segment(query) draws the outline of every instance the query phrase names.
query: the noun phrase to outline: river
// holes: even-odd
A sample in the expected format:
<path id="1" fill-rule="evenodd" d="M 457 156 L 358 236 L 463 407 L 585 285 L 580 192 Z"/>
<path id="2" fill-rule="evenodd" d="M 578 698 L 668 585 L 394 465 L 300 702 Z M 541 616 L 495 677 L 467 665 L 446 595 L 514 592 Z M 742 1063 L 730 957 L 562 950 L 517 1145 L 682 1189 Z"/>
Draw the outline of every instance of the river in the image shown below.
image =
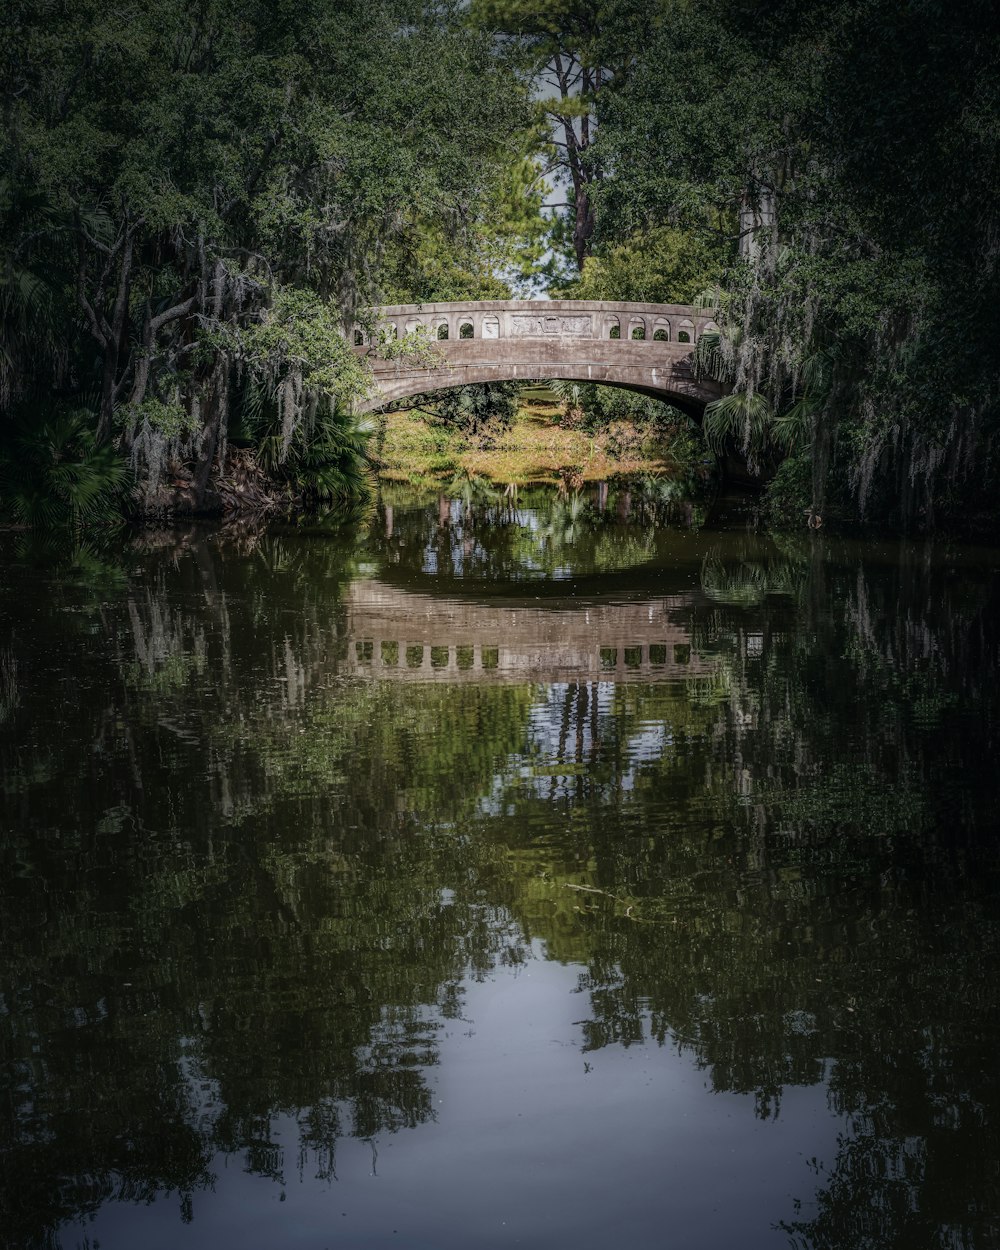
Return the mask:
<path id="1" fill-rule="evenodd" d="M 478 495 L 420 501 L 398 488 L 343 531 L 198 527 L 150 532 L 69 564 L 6 535 L 0 596 L 0 759 L 3 763 L 0 1000 L 2 1231 L 10 1245 L 120 1250 L 168 1248 L 503 1247 L 856 1250 L 1000 1245 L 1000 549 L 757 535 L 738 523 L 711 525 L 656 486 Z"/>

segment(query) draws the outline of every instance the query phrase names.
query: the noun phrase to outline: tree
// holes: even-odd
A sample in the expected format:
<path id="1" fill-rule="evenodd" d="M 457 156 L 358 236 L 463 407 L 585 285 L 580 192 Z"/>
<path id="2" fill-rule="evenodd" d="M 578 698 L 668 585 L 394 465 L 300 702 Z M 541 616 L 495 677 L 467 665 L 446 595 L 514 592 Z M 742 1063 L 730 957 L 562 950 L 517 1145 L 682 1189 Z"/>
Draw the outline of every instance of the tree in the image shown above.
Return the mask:
<path id="1" fill-rule="evenodd" d="M 195 11 L 175 0 L 157 0 L 127 22 L 85 0 L 73 0 L 57 12 L 19 5 L 4 31 L 6 163 L 55 224 L 44 236 L 58 253 L 60 279 L 55 301 L 75 330 L 52 351 L 69 359 L 60 376 L 84 407 L 94 389 L 96 440 L 116 443 L 130 458 L 149 496 L 165 464 L 188 464 L 197 506 L 208 499 L 210 477 L 224 463 L 229 405 L 240 398 L 238 343 L 274 322 L 273 309 L 299 308 L 294 335 L 307 335 L 312 299 L 331 305 L 333 323 L 350 321 L 359 305 L 379 298 L 382 258 L 410 221 L 461 222 L 456 238 L 472 237 L 509 169 L 523 159 L 524 100 L 509 87 L 508 60 L 485 35 L 468 30 L 459 5 L 313 0 L 286 12 L 266 3 L 233 6 L 232 0 L 210 0 Z M 346 351 L 333 351 L 343 366 L 336 385 L 293 385 L 302 370 L 288 354 L 273 381 L 295 426 L 319 403 L 350 400 L 361 380 Z M 7 215 L 13 262 L 2 289 L 25 292 L 25 264 L 39 254 L 38 234 Z M 10 368 L 46 373 L 38 358 Z M 17 380 L 5 388 L 12 399 L 22 388 Z"/>
<path id="2" fill-rule="evenodd" d="M 562 298 L 690 304 L 718 282 L 725 271 L 727 258 L 724 246 L 706 233 L 669 226 L 661 226 L 639 232 L 620 242 L 608 241 L 586 260 L 580 277 L 555 293 Z"/>
<path id="3" fill-rule="evenodd" d="M 608 171 L 598 201 L 603 229 L 616 235 L 670 221 L 729 240 L 734 260 L 725 276 L 720 376 L 753 407 L 782 420 L 794 409 L 807 427 L 802 454 L 811 461 L 811 494 L 799 501 L 822 513 L 828 505 L 855 519 L 876 515 L 900 525 L 931 527 L 938 517 L 989 508 L 996 493 L 997 414 L 991 381 L 997 367 L 998 272 L 995 145 L 1000 128 L 1000 70 L 988 4 L 967 5 L 957 18 L 923 2 L 887 16 L 876 4 L 778 4 L 763 10 L 723 0 L 645 9 L 625 3 L 608 17 L 608 46 L 646 19 L 646 33 L 633 66 L 602 98 L 597 156 Z M 823 374 L 822 388 L 804 381 Z"/>
<path id="4" fill-rule="evenodd" d="M 592 190 L 602 177 L 601 163 L 594 158 L 593 145 L 596 132 L 596 106 L 601 94 L 613 79 L 617 69 L 601 60 L 598 50 L 604 7 L 575 0 L 547 0 L 540 4 L 531 0 L 473 0 L 470 11 L 474 22 L 483 29 L 496 32 L 515 43 L 523 59 L 524 70 L 539 97 L 537 106 L 548 150 L 547 172 L 556 174 L 560 185 L 567 192 L 571 227 L 571 244 L 577 267 L 581 271 L 590 252 L 596 224 Z"/>

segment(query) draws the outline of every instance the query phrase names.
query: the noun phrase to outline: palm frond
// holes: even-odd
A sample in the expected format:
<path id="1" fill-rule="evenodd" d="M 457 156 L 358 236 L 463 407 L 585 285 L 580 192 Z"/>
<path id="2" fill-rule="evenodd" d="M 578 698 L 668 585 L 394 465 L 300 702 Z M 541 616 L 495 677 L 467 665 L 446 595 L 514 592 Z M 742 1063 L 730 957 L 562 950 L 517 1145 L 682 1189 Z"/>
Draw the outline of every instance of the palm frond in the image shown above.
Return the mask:
<path id="1" fill-rule="evenodd" d="M 771 429 L 772 439 L 776 446 L 786 453 L 791 453 L 806 444 L 818 403 L 807 395 L 803 395 L 787 410 L 774 418 Z"/>
<path id="2" fill-rule="evenodd" d="M 771 404 L 763 394 L 756 392 L 735 392 L 712 402 L 706 406 L 703 429 L 708 443 L 717 454 L 721 454 L 727 442 L 733 442 L 750 458 L 756 459 L 769 442 L 774 413 Z"/>
<path id="3" fill-rule="evenodd" d="M 94 434 L 96 419 L 92 412 L 77 409 L 50 414 L 38 421 L 21 420 L 0 448 L 0 507 L 21 523 L 40 529 L 73 528 L 114 525 L 120 518 L 120 499 L 129 477 L 128 468 L 109 445 L 98 446 Z"/>

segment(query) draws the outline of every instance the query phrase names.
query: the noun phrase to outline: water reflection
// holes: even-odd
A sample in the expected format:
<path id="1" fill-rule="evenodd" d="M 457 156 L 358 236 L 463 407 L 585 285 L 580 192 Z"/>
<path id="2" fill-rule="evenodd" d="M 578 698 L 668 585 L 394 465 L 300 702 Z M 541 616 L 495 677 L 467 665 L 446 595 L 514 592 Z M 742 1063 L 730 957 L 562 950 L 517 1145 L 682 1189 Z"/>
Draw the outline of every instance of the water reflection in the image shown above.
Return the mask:
<path id="1" fill-rule="evenodd" d="M 660 564 L 663 544 L 701 523 L 704 510 L 679 497 L 676 484 L 652 478 L 610 489 L 604 482 L 574 493 L 531 488 L 509 493 L 467 479 L 459 496 L 441 495 L 425 507 L 406 506 L 409 492 L 397 486 L 380 510 L 380 520 L 368 535 L 368 548 L 394 578 L 432 576 L 438 588 L 455 578 L 466 588 L 473 582 L 482 593 L 508 593 L 511 583 L 532 583 L 532 593 L 543 591 L 547 582 L 551 594 L 567 595 L 567 582 L 607 572 Z"/>
<path id="2" fill-rule="evenodd" d="M 490 1244 L 518 1234 L 524 1244 L 605 1245 L 613 1232 L 655 1245 L 670 1231 L 686 1246 L 992 1246 L 998 1233 L 998 855 L 995 837 L 999 557 L 993 552 L 866 548 L 815 538 L 799 543 L 658 526 L 634 510 L 577 501 L 576 535 L 564 541 L 566 500 L 520 502 L 504 523 L 469 515 L 468 499 L 420 510 L 397 500 L 356 535 L 173 533 L 147 536 L 110 586 L 10 561 L 1 604 L 7 628 L 0 673 L 3 810 L 0 1012 L 5 1099 L 3 1209 L 12 1244 L 52 1245 L 215 1244 L 252 1210 L 244 1244 Z M 251 1192 L 238 1176 L 270 1178 Z"/>
<path id="3" fill-rule="evenodd" d="M 705 673 L 711 668 L 692 647 L 690 628 L 677 620 L 690 606 L 689 597 L 674 595 L 630 603 L 559 602 L 540 608 L 525 599 L 491 600 L 485 603 L 410 591 L 372 577 L 352 583 L 344 596 L 346 645 L 340 672 L 386 679 L 440 680 L 450 684 L 462 681 L 549 682 L 651 680 Z"/>

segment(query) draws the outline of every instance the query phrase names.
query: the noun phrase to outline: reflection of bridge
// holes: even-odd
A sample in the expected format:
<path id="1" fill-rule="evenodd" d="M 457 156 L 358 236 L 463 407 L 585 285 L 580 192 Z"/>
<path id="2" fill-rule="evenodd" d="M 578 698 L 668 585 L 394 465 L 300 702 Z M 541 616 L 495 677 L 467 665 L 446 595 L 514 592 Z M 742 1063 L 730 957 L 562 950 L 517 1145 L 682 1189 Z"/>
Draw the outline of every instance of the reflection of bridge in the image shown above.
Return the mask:
<path id="1" fill-rule="evenodd" d="M 718 329 L 708 313 L 691 306 L 587 301 L 498 301 L 384 306 L 373 310 L 374 326 L 354 329 L 356 351 L 367 356 L 377 389 L 367 405 L 373 408 L 423 392 L 473 383 L 554 378 L 613 385 L 653 395 L 695 414 L 723 392 L 716 382 L 695 377 L 692 361 L 693 346 L 701 334 Z M 418 352 L 400 355 L 378 348 L 422 329 L 433 356 Z"/>
<path id="2" fill-rule="evenodd" d="M 684 596 L 669 596 L 636 603 L 601 603 L 569 608 L 539 608 L 528 601 L 518 605 L 478 604 L 405 591 L 375 580 L 354 581 L 347 592 L 347 653 L 340 670 L 354 674 L 427 681 L 555 681 L 600 680 L 620 682 L 705 674 L 710 666 L 693 650 L 689 633 L 669 617 L 690 604 Z"/>

